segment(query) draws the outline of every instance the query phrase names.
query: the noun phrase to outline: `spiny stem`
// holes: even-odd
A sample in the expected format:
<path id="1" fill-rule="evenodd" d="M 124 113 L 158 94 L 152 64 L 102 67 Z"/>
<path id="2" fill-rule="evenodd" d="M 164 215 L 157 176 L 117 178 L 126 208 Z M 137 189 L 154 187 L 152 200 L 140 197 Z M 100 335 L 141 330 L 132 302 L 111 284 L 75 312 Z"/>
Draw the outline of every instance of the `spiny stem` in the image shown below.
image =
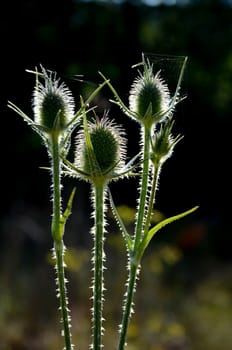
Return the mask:
<path id="1" fill-rule="evenodd" d="M 129 322 L 132 309 L 134 295 L 136 283 L 136 277 L 138 273 L 139 263 L 141 262 L 135 260 L 137 248 L 139 244 L 143 234 L 144 222 L 144 214 L 146 207 L 146 199 L 148 191 L 149 177 L 149 168 L 150 146 L 150 127 L 144 126 L 142 137 L 143 137 L 143 165 L 140 192 L 138 212 L 137 220 L 135 230 L 134 242 L 133 251 L 131 254 L 129 264 L 129 274 L 127 288 L 126 297 L 124 307 L 122 322 L 120 332 L 120 336 L 118 350 L 124 350 L 126 344 L 126 340 Z"/>
<path id="2" fill-rule="evenodd" d="M 63 328 L 63 332 L 65 343 L 65 349 L 68 350 L 72 350 L 71 335 L 70 329 L 69 314 L 67 296 L 65 281 L 64 268 L 65 264 L 64 263 L 64 245 L 62 240 L 60 241 L 55 241 L 54 244 L 55 256 L 56 260 L 57 280 L 58 288 L 60 303 L 60 307 L 62 318 Z"/>
<path id="3" fill-rule="evenodd" d="M 132 310 L 133 299 L 135 290 L 136 280 L 137 271 L 137 267 L 136 265 L 130 265 L 128 284 L 127 286 L 126 299 L 124 307 L 123 317 L 120 332 L 120 336 L 119 341 L 118 350 L 123 350 L 126 344 L 127 331 Z"/>
<path id="4" fill-rule="evenodd" d="M 144 213 L 146 208 L 146 199 L 148 187 L 149 172 L 149 168 L 150 146 L 150 128 L 145 126 L 144 125 L 143 136 L 143 164 L 142 175 L 140 191 L 139 203 L 137 220 L 135 229 L 134 248 L 134 253 L 140 242 L 143 232 L 144 217 Z"/>
<path id="5" fill-rule="evenodd" d="M 58 133 L 54 132 L 51 137 L 52 149 L 52 177 L 53 199 L 53 206 L 52 227 L 52 236 L 54 240 L 59 240 L 63 237 L 61 237 L 60 227 L 61 205 L 61 189 L 60 168 L 61 168 L 59 152 L 59 137 Z"/>
<path id="6" fill-rule="evenodd" d="M 149 228 L 151 221 L 152 212 L 155 200 L 155 197 L 159 175 L 161 169 L 161 165 L 159 164 L 157 164 L 157 165 L 153 167 L 153 172 L 151 189 L 149 199 L 149 203 L 147 213 L 146 222 L 145 220 L 144 234 L 146 235 L 149 229 Z"/>
<path id="7" fill-rule="evenodd" d="M 104 257 L 103 253 L 104 237 L 104 185 L 98 184 L 94 186 L 94 190 L 95 200 L 94 207 L 95 213 L 94 248 L 94 274 L 93 297 L 93 342 L 92 346 L 93 350 L 102 350 L 102 337 L 103 333 L 102 322 L 103 298 L 103 263 Z"/>
<path id="8" fill-rule="evenodd" d="M 64 270 L 64 262 L 63 258 L 64 254 L 63 235 L 60 224 L 61 218 L 61 181 L 60 176 L 61 164 L 59 154 L 59 137 L 58 133 L 54 132 L 51 137 L 52 155 L 52 178 L 53 184 L 53 206 L 52 229 L 52 234 L 54 241 L 54 246 L 56 262 L 57 275 L 58 291 L 60 302 L 60 306 L 63 326 L 63 330 L 66 350 L 72 350 L 71 337 L 68 310 L 68 303 L 66 293 L 65 281 Z"/>

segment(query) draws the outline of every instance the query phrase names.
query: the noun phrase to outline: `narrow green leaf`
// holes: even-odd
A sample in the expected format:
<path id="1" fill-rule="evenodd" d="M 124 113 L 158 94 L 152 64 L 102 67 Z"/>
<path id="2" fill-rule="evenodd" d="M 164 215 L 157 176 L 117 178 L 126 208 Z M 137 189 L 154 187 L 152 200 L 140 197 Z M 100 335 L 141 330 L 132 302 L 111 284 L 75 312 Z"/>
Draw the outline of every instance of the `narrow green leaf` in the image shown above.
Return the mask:
<path id="1" fill-rule="evenodd" d="M 119 214 L 114 203 L 113 198 L 111 194 L 109 187 L 108 190 L 109 196 L 111 208 L 114 216 L 117 222 L 122 233 L 124 239 L 126 243 L 127 247 L 130 252 L 132 252 L 133 248 L 133 242 Z"/>
<path id="2" fill-rule="evenodd" d="M 48 167 L 42 166 L 38 168 L 40 169 L 50 171 L 51 171 L 51 167 Z"/>
<path id="3" fill-rule="evenodd" d="M 144 118 L 148 117 L 149 119 L 152 115 L 152 102 L 150 102 L 145 113 Z"/>
<path id="4" fill-rule="evenodd" d="M 27 73 L 31 73 L 37 76 L 44 77 L 44 74 L 43 73 L 39 73 L 36 67 L 35 66 L 35 71 L 27 69 L 25 70 Z"/>
<path id="5" fill-rule="evenodd" d="M 123 102 L 119 96 L 117 92 L 114 88 L 110 82 L 110 80 L 107 80 L 105 76 L 100 72 L 99 73 L 104 80 L 105 82 L 113 93 L 116 100 L 117 101 L 109 100 L 114 103 L 115 103 L 126 113 L 132 116 L 137 117 L 136 113 L 135 113 L 128 108 Z"/>
<path id="6" fill-rule="evenodd" d="M 114 178 L 118 178 L 119 176 L 121 177 L 125 175 L 129 176 L 128 177 L 132 176 L 130 177 L 135 176 L 141 176 L 141 174 L 139 173 L 133 173 L 133 171 L 137 166 L 137 164 L 125 170 L 125 168 L 120 171 L 119 173 L 114 173 L 116 174 L 111 177 Z"/>
<path id="7" fill-rule="evenodd" d="M 126 170 L 134 166 L 135 161 L 140 157 L 140 153 L 137 154 L 126 164 L 124 169 Z M 136 166 L 140 164 L 141 164 L 141 162 L 137 162 L 139 163 L 135 164 Z"/>
<path id="8" fill-rule="evenodd" d="M 92 168 L 91 171 L 91 173 L 95 175 L 99 175 L 101 174 L 101 170 L 99 166 L 98 162 L 95 155 L 94 149 L 92 144 L 91 139 L 88 128 L 86 114 L 84 114 L 83 119 L 84 132 L 86 145 L 87 153 L 88 158 L 89 156 L 89 163 Z"/>
<path id="9" fill-rule="evenodd" d="M 53 123 L 53 130 L 56 131 L 58 130 L 59 131 L 61 127 L 60 125 L 61 123 L 61 110 L 58 110 L 56 117 Z"/>
<path id="10" fill-rule="evenodd" d="M 110 81 L 106 80 L 97 87 L 91 94 L 85 102 L 83 100 L 82 96 L 80 96 L 81 103 L 81 107 L 80 108 L 75 114 L 73 118 L 67 126 L 69 128 L 71 125 L 71 129 L 76 127 L 78 125 L 79 121 L 79 120 L 84 114 L 89 112 L 90 111 L 95 109 L 96 107 L 96 106 L 89 108 L 86 112 L 85 110 L 100 91 L 100 90 Z"/>
<path id="11" fill-rule="evenodd" d="M 70 162 L 62 156 L 61 157 L 61 158 L 64 164 L 66 169 L 68 170 L 67 172 L 63 171 L 63 173 L 67 173 L 65 174 L 72 176 L 72 173 L 70 173 L 70 169 L 71 170 L 76 173 L 82 175 L 86 177 L 89 177 L 89 174 L 85 173 L 87 172 L 84 172 L 77 168 Z"/>
<path id="12" fill-rule="evenodd" d="M 149 244 L 151 240 L 158 231 L 162 228 L 169 224 L 186 216 L 190 214 L 199 208 L 199 206 L 196 206 L 192 208 L 191 209 L 184 212 L 168 218 L 163 220 L 156 225 L 147 232 L 149 233 L 145 234 L 145 235 L 139 246 L 138 253 L 137 255 L 140 260 L 145 250 Z"/>
<path id="13" fill-rule="evenodd" d="M 8 102 L 7 106 L 21 116 L 24 120 L 25 121 L 30 125 L 34 125 L 35 124 L 33 120 L 28 117 L 24 112 L 13 103 L 9 101 Z"/>
<path id="14" fill-rule="evenodd" d="M 109 80 L 105 80 L 103 83 L 99 84 L 99 85 L 91 94 L 85 102 L 85 106 L 88 106 L 90 103 L 96 96 L 105 85 L 109 83 Z"/>
<path id="15" fill-rule="evenodd" d="M 49 129 L 41 125 L 36 124 L 33 120 L 26 115 L 21 109 L 11 102 L 9 100 L 7 106 L 23 118 L 24 121 L 42 138 L 46 145 L 47 143 L 47 139 L 45 133 L 46 133 L 50 130 Z"/>
<path id="16" fill-rule="evenodd" d="M 74 188 L 71 193 L 68 201 L 67 206 L 63 214 L 60 219 L 60 234 L 61 232 L 63 237 L 64 231 L 64 227 L 67 221 L 67 220 L 71 213 L 72 205 L 74 197 L 76 190 L 76 188 Z"/>

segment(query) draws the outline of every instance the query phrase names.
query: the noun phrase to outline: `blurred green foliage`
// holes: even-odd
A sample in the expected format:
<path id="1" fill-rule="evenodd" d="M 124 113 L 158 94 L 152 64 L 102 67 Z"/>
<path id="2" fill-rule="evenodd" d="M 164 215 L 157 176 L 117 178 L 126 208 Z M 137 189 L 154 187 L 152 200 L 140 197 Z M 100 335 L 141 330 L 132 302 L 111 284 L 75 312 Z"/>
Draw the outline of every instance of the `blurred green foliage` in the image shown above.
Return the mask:
<path id="1" fill-rule="evenodd" d="M 207 350 L 228 350 L 232 342 L 230 327 L 231 323 L 232 302 L 231 298 L 232 288 L 232 264 L 225 265 L 213 260 L 199 258 L 196 263 L 186 262 L 185 252 L 175 243 L 157 242 L 156 247 L 149 249 L 142 262 L 141 276 L 138 282 L 135 304 L 135 310 L 129 330 L 128 337 L 128 349 L 167 350 Z M 55 292 L 52 279 L 54 273 L 50 268 L 53 263 L 51 255 L 45 252 L 38 263 L 31 268 L 20 267 L 13 279 L 4 284 L 2 279 L 0 298 L 0 326 L 1 350 L 39 349 L 52 350 L 62 347 L 57 319 Z M 91 293 L 89 286 L 92 277 L 91 272 L 91 254 L 89 249 L 72 247 L 66 251 L 65 257 L 69 282 L 70 307 L 72 311 L 73 339 L 80 350 L 87 348 L 90 334 L 90 299 Z M 106 319 L 105 348 L 115 347 L 121 314 L 121 302 L 123 298 L 126 275 L 125 271 L 126 253 L 123 239 L 118 231 L 107 235 L 106 246 L 107 266 L 105 283 L 106 289 L 105 297 L 106 301 L 104 315 Z"/>

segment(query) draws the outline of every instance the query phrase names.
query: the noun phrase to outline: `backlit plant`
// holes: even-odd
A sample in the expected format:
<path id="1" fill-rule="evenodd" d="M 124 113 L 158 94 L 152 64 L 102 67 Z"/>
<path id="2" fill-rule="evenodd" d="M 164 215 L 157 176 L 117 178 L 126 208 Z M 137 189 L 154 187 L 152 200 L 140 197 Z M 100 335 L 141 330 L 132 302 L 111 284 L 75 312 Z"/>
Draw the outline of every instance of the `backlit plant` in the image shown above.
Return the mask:
<path id="1" fill-rule="evenodd" d="M 100 350 L 103 346 L 103 318 L 104 294 L 104 266 L 105 256 L 104 251 L 105 231 L 107 216 L 107 201 L 110 206 L 124 238 L 128 257 L 128 276 L 118 344 L 118 350 L 123 350 L 126 345 L 128 328 L 132 312 L 136 285 L 140 270 L 142 258 L 147 247 L 154 236 L 162 227 L 193 212 L 197 207 L 166 219 L 151 227 L 152 217 L 158 183 L 162 166 L 172 155 L 176 144 L 183 138 L 179 135 L 173 137 L 172 132 L 174 121 L 173 116 L 176 106 L 182 99 L 180 89 L 187 58 L 184 59 L 174 94 L 170 93 L 168 85 L 161 71 L 154 72 L 153 64 L 142 54 L 142 62 L 135 67 L 143 67 L 129 89 L 129 107 L 125 104 L 109 80 L 100 72 L 103 81 L 85 101 L 80 97 L 80 108 L 75 112 L 74 98 L 68 87 L 57 78 L 56 73 L 47 70 L 42 66 L 34 71 L 28 71 L 35 75 L 35 85 L 32 104 L 34 115 L 34 119 L 29 117 L 13 103 L 9 102 L 8 106 L 21 116 L 40 136 L 47 149 L 50 161 L 50 171 L 52 183 L 52 197 L 53 201 L 52 212 L 51 232 L 54 243 L 54 257 L 56 262 L 57 280 L 57 293 L 60 303 L 65 349 L 69 350 L 73 349 L 71 334 L 71 319 L 68 306 L 66 281 L 64 271 L 64 240 L 65 226 L 67 219 L 70 215 L 75 190 L 72 191 L 65 210 L 62 209 L 62 176 L 70 176 L 82 181 L 86 181 L 90 183 L 92 190 L 91 201 L 93 209 L 94 225 L 92 229 L 92 234 L 94 245 L 92 261 L 93 267 L 93 283 L 92 330 L 91 349 Z M 107 110 L 101 119 L 95 113 L 95 106 L 90 109 L 89 104 L 104 86 L 108 86 L 113 94 L 114 98 L 113 102 L 119 106 L 125 114 L 137 122 L 140 128 L 141 139 L 140 143 L 141 149 L 139 153 L 126 164 L 126 134 L 122 127 L 111 119 Z M 118 211 L 109 188 L 111 182 L 121 178 L 135 176 L 139 178 L 138 195 L 138 202 L 135 219 L 134 234 L 130 236 Z M 74 150 L 74 159 L 71 163 L 68 158 L 73 132 L 76 132 Z"/>

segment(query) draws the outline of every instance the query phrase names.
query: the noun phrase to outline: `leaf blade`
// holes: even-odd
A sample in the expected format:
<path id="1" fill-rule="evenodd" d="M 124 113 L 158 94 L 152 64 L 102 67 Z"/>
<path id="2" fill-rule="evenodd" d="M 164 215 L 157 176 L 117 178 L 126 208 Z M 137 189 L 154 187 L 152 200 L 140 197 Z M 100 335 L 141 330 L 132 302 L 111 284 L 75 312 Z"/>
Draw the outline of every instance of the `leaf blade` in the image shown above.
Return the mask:
<path id="1" fill-rule="evenodd" d="M 113 214 L 117 222 L 122 233 L 122 235 L 126 243 L 126 245 L 129 251 L 132 252 L 133 248 L 133 242 L 120 216 L 114 203 L 113 198 L 111 194 L 110 190 L 108 187 L 108 192 L 109 196 L 110 204 Z"/>
<path id="2" fill-rule="evenodd" d="M 192 213 L 200 207 L 198 206 L 196 206 L 186 211 L 168 218 L 163 220 L 150 229 L 141 242 L 138 251 L 138 256 L 140 260 L 145 250 L 149 244 L 151 240 L 158 231 L 162 228 L 166 226 L 166 225 L 178 220 Z"/>
<path id="3" fill-rule="evenodd" d="M 61 235 L 63 236 L 64 234 L 64 228 L 68 218 L 71 214 L 72 207 L 74 196 L 75 196 L 76 188 L 74 188 L 71 193 L 68 200 L 67 206 L 63 214 L 60 218 L 59 226 Z"/>

